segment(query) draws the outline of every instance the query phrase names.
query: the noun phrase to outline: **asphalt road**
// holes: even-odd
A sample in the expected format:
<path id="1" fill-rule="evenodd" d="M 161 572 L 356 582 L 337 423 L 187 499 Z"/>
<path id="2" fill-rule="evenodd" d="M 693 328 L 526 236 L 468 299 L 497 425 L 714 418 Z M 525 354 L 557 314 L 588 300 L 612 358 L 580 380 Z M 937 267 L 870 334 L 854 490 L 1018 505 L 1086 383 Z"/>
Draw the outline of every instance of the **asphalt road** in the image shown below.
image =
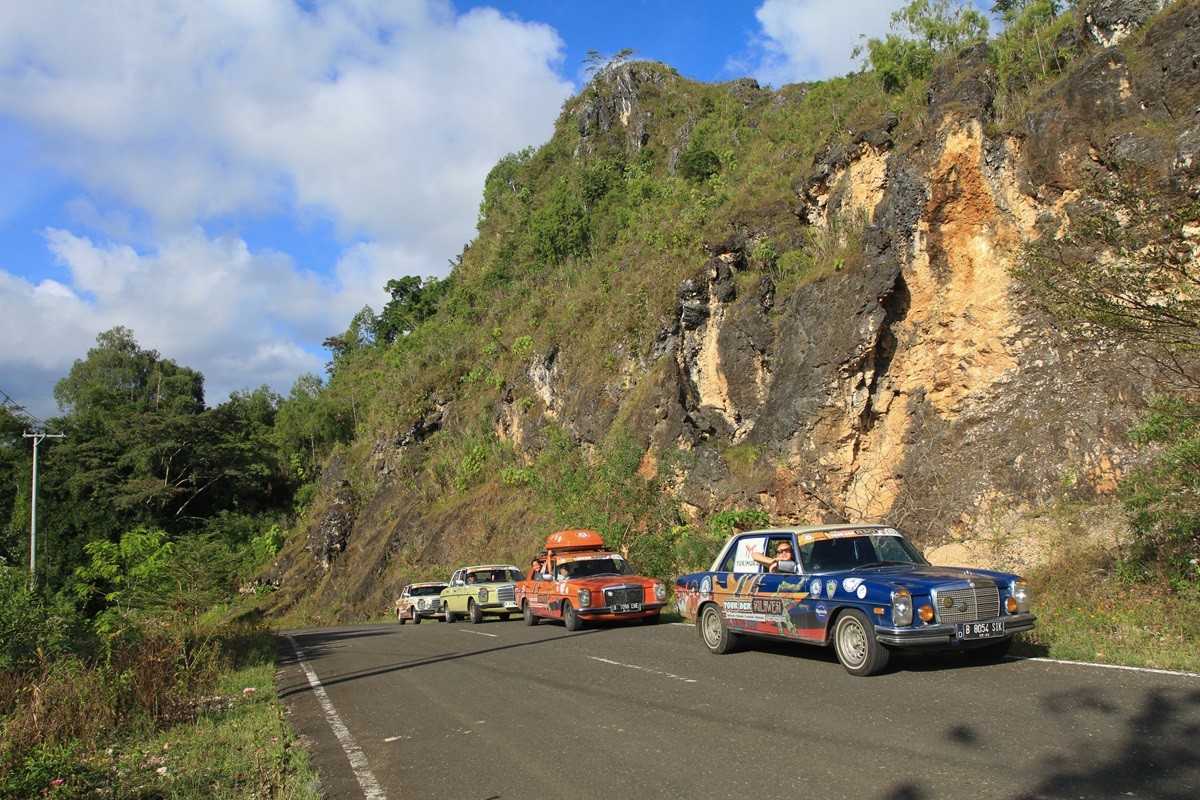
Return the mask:
<path id="1" fill-rule="evenodd" d="M 330 800 L 441 798 L 766 798 L 923 800 L 927 798 L 1200 798 L 1200 677 L 1028 660 L 975 666 L 958 657 L 900 658 L 887 674 L 859 679 L 846 674 L 829 649 L 763 642 L 721 657 L 708 653 L 689 625 L 615 626 L 570 633 L 554 622 L 529 627 L 516 620 L 467 623 L 382 624 L 285 632 L 277 684 L 294 726 L 303 735 Z"/>

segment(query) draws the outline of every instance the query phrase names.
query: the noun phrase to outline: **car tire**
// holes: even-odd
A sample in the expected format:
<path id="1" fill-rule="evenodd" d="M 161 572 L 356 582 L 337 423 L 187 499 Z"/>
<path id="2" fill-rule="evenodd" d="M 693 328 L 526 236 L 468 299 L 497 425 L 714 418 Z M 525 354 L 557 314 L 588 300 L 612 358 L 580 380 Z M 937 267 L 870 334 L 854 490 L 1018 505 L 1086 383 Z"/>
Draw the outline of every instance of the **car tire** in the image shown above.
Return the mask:
<path id="1" fill-rule="evenodd" d="M 476 604 L 474 600 L 469 600 L 468 605 L 468 614 L 471 624 L 480 624 L 483 620 L 483 613 L 480 607 Z"/>
<path id="2" fill-rule="evenodd" d="M 583 627 L 583 621 L 572 606 L 569 601 L 563 600 L 562 613 L 564 624 L 567 630 L 572 632 L 581 630 Z"/>
<path id="3" fill-rule="evenodd" d="M 738 645 L 738 635 L 733 633 L 726 624 L 719 607 L 714 604 L 710 603 L 705 605 L 697 619 L 697 631 L 706 647 L 715 654 L 721 655 L 733 651 Z"/>
<path id="4" fill-rule="evenodd" d="M 890 656 L 890 651 L 876 640 L 873 626 L 862 612 L 852 609 L 848 609 L 838 616 L 834 629 L 833 637 L 836 654 L 843 666 L 850 674 L 858 676 L 870 676 L 883 671 L 887 666 Z"/>
<path id="5" fill-rule="evenodd" d="M 457 615 L 453 612 L 452 612 L 447 604 L 444 610 L 443 619 L 448 623 L 453 623 L 457 621 Z"/>
<path id="6" fill-rule="evenodd" d="M 528 602 L 522 606 L 523 618 L 526 626 L 532 626 L 537 625 L 540 621 L 538 617 L 534 615 Z"/>
<path id="7" fill-rule="evenodd" d="M 415 609 L 411 609 L 410 614 L 414 625 L 420 624 L 421 620 L 421 616 Z"/>
<path id="8" fill-rule="evenodd" d="M 998 661 L 1006 657 L 1009 651 L 1013 641 L 1012 637 L 1008 637 L 1001 640 L 979 647 L 963 650 L 964 654 L 969 660 L 981 662 Z"/>

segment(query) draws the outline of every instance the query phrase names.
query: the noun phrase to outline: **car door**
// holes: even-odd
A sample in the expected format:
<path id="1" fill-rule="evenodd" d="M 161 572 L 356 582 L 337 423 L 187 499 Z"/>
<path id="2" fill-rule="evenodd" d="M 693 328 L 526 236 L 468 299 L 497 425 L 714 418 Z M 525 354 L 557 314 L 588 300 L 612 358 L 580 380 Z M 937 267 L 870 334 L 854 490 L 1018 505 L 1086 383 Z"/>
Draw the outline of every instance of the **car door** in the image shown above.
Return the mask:
<path id="1" fill-rule="evenodd" d="M 702 598 L 711 595 L 712 600 L 720 607 L 726 624 L 730 629 L 743 630 L 753 628 L 753 619 L 748 615 L 750 604 L 749 595 L 755 582 L 761 576 L 761 568 L 752 558 L 752 553 L 762 553 L 765 548 L 766 536 L 740 536 L 726 552 L 723 560 L 705 580 L 699 588 Z"/>
<path id="2" fill-rule="evenodd" d="M 807 597 L 807 588 L 803 576 L 793 572 L 773 573 L 764 565 L 753 559 L 755 555 L 774 554 L 782 543 L 789 543 L 795 552 L 796 542 L 790 534 L 776 533 L 765 535 L 760 533 L 739 538 L 735 546 L 729 549 L 726 557 L 712 577 L 712 595 L 721 607 L 727 626 L 732 629 L 756 634 L 814 639 L 805 615 L 813 611 L 803 603 Z"/>
<path id="3" fill-rule="evenodd" d="M 448 588 L 441 595 L 444 601 L 443 611 L 448 610 L 454 613 L 465 613 L 464 580 L 465 570 L 459 570 L 454 573 L 450 579 Z"/>

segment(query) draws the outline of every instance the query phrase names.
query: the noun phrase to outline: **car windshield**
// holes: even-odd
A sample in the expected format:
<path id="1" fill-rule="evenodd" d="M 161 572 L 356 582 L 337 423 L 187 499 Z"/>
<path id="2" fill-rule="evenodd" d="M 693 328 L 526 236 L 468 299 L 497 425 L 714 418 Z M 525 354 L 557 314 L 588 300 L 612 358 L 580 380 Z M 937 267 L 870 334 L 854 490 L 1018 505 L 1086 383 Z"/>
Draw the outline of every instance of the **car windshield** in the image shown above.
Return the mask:
<path id="1" fill-rule="evenodd" d="M 560 563 L 559 568 L 565 567 L 570 578 L 627 575 L 633 574 L 632 570 L 626 561 L 619 554 L 605 557 L 582 559 L 564 563 Z"/>
<path id="2" fill-rule="evenodd" d="M 440 586 L 425 586 L 421 587 L 412 587 L 410 593 L 411 596 L 421 596 L 438 595 L 444 587 Z"/>
<path id="3" fill-rule="evenodd" d="M 821 539 L 801 546 L 799 555 L 805 572 L 825 572 L 898 565 L 924 564 L 928 563 L 916 548 L 901 536 L 893 535 L 874 534 L 868 535 Z"/>
<path id="4" fill-rule="evenodd" d="M 508 568 L 494 568 L 490 569 L 472 571 L 468 576 L 468 581 L 472 583 L 520 581 L 523 577 L 517 570 Z"/>

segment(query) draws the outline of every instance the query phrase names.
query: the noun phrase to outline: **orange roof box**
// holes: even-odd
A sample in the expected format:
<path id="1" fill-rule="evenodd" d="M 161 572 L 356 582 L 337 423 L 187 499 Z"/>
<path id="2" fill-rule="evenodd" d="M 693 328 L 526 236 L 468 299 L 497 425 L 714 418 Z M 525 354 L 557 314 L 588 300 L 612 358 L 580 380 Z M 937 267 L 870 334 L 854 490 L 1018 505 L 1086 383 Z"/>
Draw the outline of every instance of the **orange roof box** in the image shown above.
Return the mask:
<path id="1" fill-rule="evenodd" d="M 570 530 L 553 533 L 546 539 L 546 550 L 548 554 L 552 554 L 576 550 L 602 550 L 606 549 L 602 538 L 592 530 Z"/>

